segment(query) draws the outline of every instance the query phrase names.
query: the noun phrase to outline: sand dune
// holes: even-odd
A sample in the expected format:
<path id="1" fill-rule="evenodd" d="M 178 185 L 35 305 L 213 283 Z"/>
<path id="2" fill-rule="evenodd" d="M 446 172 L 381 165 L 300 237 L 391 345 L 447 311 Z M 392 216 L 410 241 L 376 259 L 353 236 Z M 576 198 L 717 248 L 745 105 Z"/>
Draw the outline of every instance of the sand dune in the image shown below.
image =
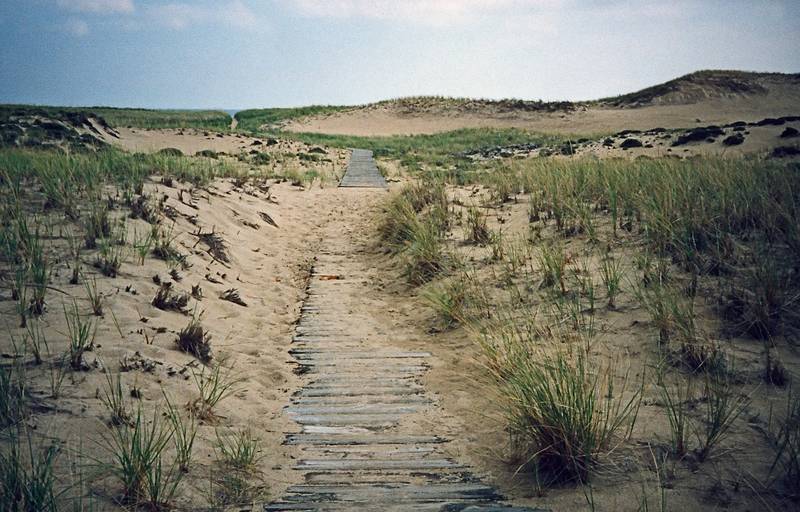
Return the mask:
<path id="1" fill-rule="evenodd" d="M 426 98 L 386 101 L 319 117 L 309 117 L 287 123 L 284 128 L 291 131 L 372 136 L 437 133 L 463 128 L 520 128 L 543 132 L 579 135 L 612 133 L 627 129 L 644 130 L 659 127 L 668 128 L 685 128 L 703 124 L 723 124 L 739 121 L 753 122 L 768 117 L 779 117 L 800 114 L 800 83 L 795 75 L 757 75 L 741 78 L 734 90 L 744 89 L 744 84 L 750 84 L 750 90 L 735 92 L 706 84 L 683 81 L 673 89 L 662 84 L 661 94 L 651 96 L 643 91 L 629 95 L 634 99 L 612 99 L 559 106 L 553 111 L 543 106 L 538 108 L 522 103 L 516 108 L 514 102 L 499 102 Z"/>

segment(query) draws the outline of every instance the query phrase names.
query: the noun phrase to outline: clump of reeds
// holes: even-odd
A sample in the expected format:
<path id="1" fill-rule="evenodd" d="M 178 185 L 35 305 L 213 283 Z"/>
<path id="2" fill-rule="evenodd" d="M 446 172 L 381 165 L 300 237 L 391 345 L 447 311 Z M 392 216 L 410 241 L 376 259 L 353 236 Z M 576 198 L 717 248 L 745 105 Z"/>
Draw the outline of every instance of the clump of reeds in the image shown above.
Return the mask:
<path id="1" fill-rule="evenodd" d="M 488 330 L 482 343 L 488 359 L 488 367 L 497 381 L 516 446 L 522 451 L 522 455 L 532 461 L 541 475 L 552 481 L 587 481 L 599 455 L 613 445 L 614 438 L 627 438 L 636 418 L 641 394 L 639 390 L 626 390 L 627 375 L 618 388 L 615 384 L 616 378 L 612 367 L 599 368 L 581 349 L 565 348 L 559 341 L 542 348 L 551 331 L 510 324 L 502 320 L 504 327 Z"/>
<path id="2" fill-rule="evenodd" d="M 211 422 L 216 421 L 217 417 L 214 408 L 224 399 L 229 396 L 235 391 L 235 387 L 239 381 L 230 377 L 230 373 L 221 373 L 221 365 L 217 364 L 208 373 L 204 367 L 200 372 L 193 371 L 192 375 L 200 396 L 190 404 L 190 409 L 197 418 L 202 420 Z"/>
<path id="3" fill-rule="evenodd" d="M 166 415 L 172 425 L 174 433 L 173 437 L 176 456 L 176 462 L 180 470 L 185 473 L 188 472 L 191 462 L 194 443 L 197 432 L 197 425 L 193 415 L 188 420 L 184 419 L 179 410 L 171 402 L 164 392 L 165 403 L 167 404 Z"/>
<path id="4" fill-rule="evenodd" d="M 185 255 L 175 248 L 174 244 L 178 234 L 173 234 L 174 228 L 174 224 L 167 229 L 161 229 L 157 226 L 153 226 L 151 233 L 152 243 L 152 254 L 156 257 L 165 261 L 171 264 L 178 264 L 185 269 L 189 266 Z"/>
<path id="5" fill-rule="evenodd" d="M 96 278 L 94 276 L 91 280 L 84 278 L 84 285 L 86 292 L 92 311 L 95 316 L 103 316 L 103 308 L 104 296 L 98 289 Z"/>
<path id="6" fill-rule="evenodd" d="M 253 433 L 250 429 L 245 429 L 235 432 L 228 432 L 221 435 L 219 431 L 217 433 L 217 444 L 225 464 L 231 468 L 241 471 L 247 471 L 253 469 L 258 460 L 260 449 L 260 441 Z"/>
<path id="7" fill-rule="evenodd" d="M 126 251 L 126 247 L 120 244 L 116 244 L 107 239 L 102 239 L 99 245 L 100 249 L 94 260 L 93 264 L 104 276 L 115 278 L 118 274 L 122 264 L 125 259 Z"/>
<path id="8" fill-rule="evenodd" d="M 442 183 L 435 182 L 426 186 L 421 184 L 408 187 L 392 199 L 386 207 L 378 227 L 379 236 L 386 243 L 389 250 L 402 256 L 405 268 L 405 275 L 412 284 L 421 284 L 429 281 L 446 269 L 447 256 L 444 247 L 443 238 L 449 227 L 449 216 L 447 202 Z"/>
<path id="9" fill-rule="evenodd" d="M 457 277 L 440 285 L 431 285 L 423 291 L 422 296 L 437 312 L 445 329 L 465 320 L 465 309 L 468 298 L 468 285 L 465 279 Z"/>
<path id="10" fill-rule="evenodd" d="M 490 240 L 490 233 L 487 226 L 486 217 L 476 208 L 469 208 L 467 212 L 467 217 L 466 221 L 467 225 L 467 241 L 481 245 L 488 243 Z"/>
<path id="11" fill-rule="evenodd" d="M 770 474 L 775 474 L 776 470 L 780 469 L 780 476 L 782 481 L 795 497 L 800 494 L 800 400 L 795 394 L 789 394 L 787 398 L 787 406 L 783 416 L 777 423 L 776 427 L 770 432 L 771 439 L 775 447 L 775 457 L 770 469 Z"/>
<path id="12" fill-rule="evenodd" d="M 85 238 L 85 247 L 88 249 L 95 249 L 97 246 L 97 240 L 110 238 L 112 229 L 111 222 L 109 216 L 108 208 L 100 202 L 95 201 L 91 203 L 88 215 L 84 222 Z"/>
<path id="13" fill-rule="evenodd" d="M 699 443 L 698 457 L 701 461 L 706 459 L 714 448 L 722 442 L 729 434 L 734 422 L 742 414 L 749 403 L 749 397 L 738 395 L 726 379 L 709 376 L 705 377 L 704 397 L 703 395 L 705 405 L 703 426 L 696 432 Z"/>
<path id="14" fill-rule="evenodd" d="M 556 243 L 552 244 L 543 244 L 538 255 L 539 266 L 543 276 L 542 286 L 549 288 L 557 286 L 562 295 L 566 293 L 566 273 L 567 257 L 563 245 Z"/>
<path id="15" fill-rule="evenodd" d="M 26 415 L 27 393 L 26 377 L 24 372 L 24 368 L 20 365 L 6 366 L 0 366 L 0 429 L 18 424 Z"/>
<path id="16" fill-rule="evenodd" d="M 0 451 L 0 500 L 4 510 L 15 511 L 44 511 L 53 512 L 58 510 L 58 498 L 61 493 L 55 490 L 56 478 L 55 465 L 61 451 L 59 445 L 53 441 L 40 446 L 34 442 L 31 432 L 27 428 L 10 432 L 10 438 L 4 444 L 4 449 Z"/>
<path id="17" fill-rule="evenodd" d="M 71 368 L 77 371 L 89 369 L 89 365 L 85 362 L 84 357 L 85 352 L 90 351 L 94 348 L 94 342 L 96 330 L 96 324 L 90 319 L 84 319 L 78 310 L 77 303 L 73 302 L 72 308 L 68 310 L 64 305 L 64 313 L 68 329 L 69 345 L 69 363 Z"/>
<path id="18" fill-rule="evenodd" d="M 105 371 L 106 385 L 102 399 L 109 413 L 109 423 L 113 426 L 123 426 L 131 424 L 131 417 L 129 412 L 125 395 L 123 391 L 121 374 L 112 375 L 109 371 Z"/>
<path id="19" fill-rule="evenodd" d="M 168 510 L 183 475 L 174 462 L 166 461 L 166 448 L 174 433 L 169 423 L 165 423 L 157 410 L 149 421 L 145 419 L 143 411 L 139 408 L 129 426 L 112 427 L 102 441 L 111 458 L 111 462 L 106 465 L 122 486 L 120 500 L 123 504 L 146 508 L 150 510 Z"/>
<path id="20" fill-rule="evenodd" d="M 693 387 L 691 379 L 686 379 L 674 386 L 668 386 L 662 379 L 659 385 L 659 392 L 670 427 L 672 452 L 678 457 L 683 457 L 689 449 L 689 437 L 691 426 L 689 415 L 691 404 L 694 399 Z"/>
<path id="21" fill-rule="evenodd" d="M 613 310 L 616 306 L 616 298 L 621 290 L 621 284 L 624 273 L 622 267 L 621 260 L 609 253 L 605 257 L 601 259 L 600 272 L 603 284 L 606 290 L 607 302 L 607 307 Z"/>

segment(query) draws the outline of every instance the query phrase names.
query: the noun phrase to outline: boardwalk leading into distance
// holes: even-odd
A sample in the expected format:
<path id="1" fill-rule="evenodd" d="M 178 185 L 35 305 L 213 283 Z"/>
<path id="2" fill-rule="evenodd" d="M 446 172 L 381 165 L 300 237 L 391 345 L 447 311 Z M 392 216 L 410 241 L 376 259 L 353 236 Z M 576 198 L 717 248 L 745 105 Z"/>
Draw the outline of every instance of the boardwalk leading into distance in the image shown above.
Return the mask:
<path id="1" fill-rule="evenodd" d="M 372 151 L 360 149 L 352 149 L 351 156 L 346 172 L 339 185 L 341 187 L 387 188 L 387 183 L 378 169 L 374 160 Z"/>

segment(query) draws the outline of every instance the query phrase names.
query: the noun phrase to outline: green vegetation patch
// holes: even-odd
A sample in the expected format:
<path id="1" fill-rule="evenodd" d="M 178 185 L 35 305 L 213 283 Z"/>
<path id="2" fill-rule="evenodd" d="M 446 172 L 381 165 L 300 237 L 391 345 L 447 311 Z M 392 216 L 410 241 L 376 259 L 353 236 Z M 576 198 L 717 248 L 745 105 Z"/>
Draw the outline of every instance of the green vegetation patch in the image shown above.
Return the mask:
<path id="1" fill-rule="evenodd" d="M 238 122 L 238 127 L 243 130 L 250 131 L 256 131 L 265 125 L 273 125 L 281 122 L 300 118 L 308 116 L 330 114 L 348 109 L 353 107 L 342 106 L 320 105 L 311 105 L 311 106 L 288 108 L 275 108 L 253 109 L 244 110 L 236 113 L 235 117 Z"/>
<path id="2" fill-rule="evenodd" d="M 205 184 L 217 177 L 235 176 L 238 169 L 228 162 L 165 154 L 131 154 L 115 149 L 107 149 L 95 152 L 66 154 L 59 151 L 49 151 L 18 149 L 5 149 L 0 152 L 0 170 L 5 183 L 19 193 L 23 184 L 32 180 L 38 183 L 45 196 L 46 206 L 61 207 L 67 209 L 79 205 L 83 194 L 88 190 L 95 189 L 99 183 L 113 183 L 124 188 L 140 189 L 144 179 L 154 173 L 197 184 Z"/>
<path id="3" fill-rule="evenodd" d="M 311 133 L 280 132 L 280 137 L 292 139 L 307 143 L 342 148 L 359 148 L 372 150 L 375 156 L 401 160 L 402 164 L 412 170 L 418 170 L 423 167 L 455 165 L 459 162 L 470 162 L 465 153 L 488 148 L 524 144 L 534 144 L 545 146 L 563 143 L 565 137 L 554 135 L 548 135 L 514 128 L 508 129 L 484 128 L 470 128 L 434 134 L 405 135 L 377 137 L 366 137 L 346 135 L 334 135 Z"/>
<path id="4" fill-rule="evenodd" d="M 229 130 L 232 118 L 225 112 L 213 110 L 162 110 L 115 108 L 100 107 L 88 109 L 103 117 L 113 127 L 125 127 L 129 126 L 141 128 L 193 128 L 213 130 Z"/>
<path id="5" fill-rule="evenodd" d="M 193 128 L 213 130 L 226 130 L 230 128 L 231 118 L 228 114 L 222 111 L 210 110 L 167 110 L 128 108 L 96 107 L 65 107 L 22 105 L 0 105 L 0 121 L 5 121 L 12 117 L 29 116 L 36 116 L 54 119 L 72 119 L 75 115 L 94 116 L 104 119 L 111 127 L 164 128 Z"/>

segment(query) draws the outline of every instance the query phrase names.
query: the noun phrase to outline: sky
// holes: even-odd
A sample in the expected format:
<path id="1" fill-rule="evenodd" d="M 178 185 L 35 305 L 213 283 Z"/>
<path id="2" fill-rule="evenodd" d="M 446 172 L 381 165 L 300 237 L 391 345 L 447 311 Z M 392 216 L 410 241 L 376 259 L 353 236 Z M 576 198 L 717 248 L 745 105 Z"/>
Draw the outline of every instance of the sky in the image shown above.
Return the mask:
<path id="1" fill-rule="evenodd" d="M 800 0 L 181 0 L 0 0 L 0 103 L 168 108 L 242 108 L 296 106 L 312 104 L 359 104 L 390 98 L 419 95 L 558 100 L 586 100 L 629 92 L 700 69 L 734 69 L 800 73 Z"/>

